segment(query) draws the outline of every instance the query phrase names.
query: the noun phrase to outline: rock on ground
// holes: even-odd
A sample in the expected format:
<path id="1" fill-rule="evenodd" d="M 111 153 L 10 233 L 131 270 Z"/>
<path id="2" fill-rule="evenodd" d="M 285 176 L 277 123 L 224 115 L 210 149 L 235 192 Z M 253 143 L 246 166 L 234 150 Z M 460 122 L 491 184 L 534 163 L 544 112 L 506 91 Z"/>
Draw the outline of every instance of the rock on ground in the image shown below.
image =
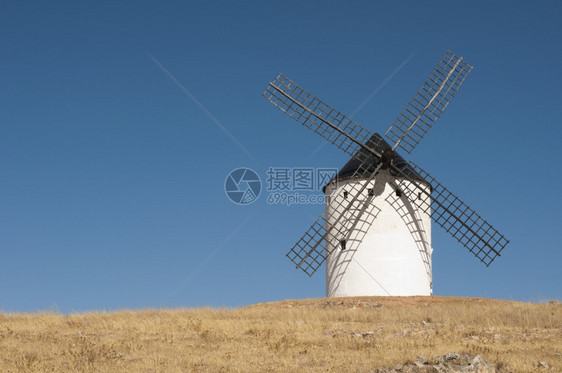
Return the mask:
<path id="1" fill-rule="evenodd" d="M 472 358 L 468 355 L 460 355 L 455 352 L 451 352 L 435 359 L 431 361 L 427 359 L 423 356 L 419 356 L 415 362 L 409 363 L 404 365 L 400 364 L 392 368 L 384 368 L 375 370 L 378 373 L 430 373 L 495 373 L 496 371 L 492 363 L 483 358 L 480 354 Z"/>

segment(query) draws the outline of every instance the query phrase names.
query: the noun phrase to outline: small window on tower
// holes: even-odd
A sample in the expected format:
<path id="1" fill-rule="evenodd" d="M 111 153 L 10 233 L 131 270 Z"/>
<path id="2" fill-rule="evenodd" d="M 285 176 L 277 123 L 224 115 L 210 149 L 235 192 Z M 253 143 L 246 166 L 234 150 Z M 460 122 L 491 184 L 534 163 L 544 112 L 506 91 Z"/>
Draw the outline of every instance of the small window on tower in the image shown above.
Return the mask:
<path id="1" fill-rule="evenodd" d="M 340 240 L 340 247 L 341 251 L 344 251 L 346 248 L 346 240 L 344 239 L 342 240 Z"/>
<path id="2" fill-rule="evenodd" d="M 344 190 L 343 194 L 345 199 L 347 199 L 348 195 L 348 191 L 346 191 Z"/>
<path id="3" fill-rule="evenodd" d="M 372 196 L 370 197 L 374 196 L 374 191 L 371 187 L 371 189 L 368 189 L 368 196 Z"/>
<path id="4" fill-rule="evenodd" d="M 397 197 L 401 197 L 402 195 L 402 191 L 400 189 L 396 189 L 396 195 Z"/>
<path id="5" fill-rule="evenodd" d="M 421 200 L 422 198 L 422 193 L 420 192 L 418 192 L 418 200 Z"/>

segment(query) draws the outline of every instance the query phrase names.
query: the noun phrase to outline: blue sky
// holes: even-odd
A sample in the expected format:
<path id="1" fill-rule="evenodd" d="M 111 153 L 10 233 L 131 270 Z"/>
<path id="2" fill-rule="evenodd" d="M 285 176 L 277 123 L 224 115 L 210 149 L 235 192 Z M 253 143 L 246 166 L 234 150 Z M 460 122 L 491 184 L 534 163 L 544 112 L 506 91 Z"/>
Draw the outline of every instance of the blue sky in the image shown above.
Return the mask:
<path id="1" fill-rule="evenodd" d="M 216 2 L 40 3 L 2 2 L 0 13 L 0 102 L 0 311 L 59 310 L 63 312 L 157 307 L 238 306 L 267 301 L 325 296 L 323 271 L 308 279 L 284 255 L 322 211 L 322 205 L 268 205 L 265 191 L 252 205 L 238 206 L 225 195 L 224 182 L 230 170 L 249 166 L 265 181 L 268 167 L 341 167 L 348 158 L 330 143 L 314 153 L 323 140 L 274 108 L 260 94 L 280 71 L 341 112 L 350 114 L 379 87 L 378 91 L 353 117 L 370 131 L 383 133 L 405 107 L 447 48 L 464 57 L 475 68 L 450 106 L 409 158 L 422 166 L 506 235 L 512 242 L 488 269 L 434 224 L 434 291 L 436 295 L 475 296 L 532 301 L 561 298 L 561 141 L 562 31 L 560 2 L 379 2 L 323 2 Z M 215 122 L 227 129 L 249 153 L 244 152 Z M 391 79 L 387 79 L 407 58 L 411 57 Z M 185 91 L 207 109 L 207 114 Z"/>

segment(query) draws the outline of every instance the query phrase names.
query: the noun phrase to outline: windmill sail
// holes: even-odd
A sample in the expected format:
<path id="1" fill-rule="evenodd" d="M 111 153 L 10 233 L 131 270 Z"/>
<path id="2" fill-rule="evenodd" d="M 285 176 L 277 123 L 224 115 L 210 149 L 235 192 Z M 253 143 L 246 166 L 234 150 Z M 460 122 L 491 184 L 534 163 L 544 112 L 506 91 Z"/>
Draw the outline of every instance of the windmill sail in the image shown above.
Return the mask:
<path id="1" fill-rule="evenodd" d="M 308 275 L 312 276 L 316 271 L 324 262 L 326 260 L 325 243 L 327 235 L 326 230 L 326 224 L 325 213 L 323 212 L 320 216 L 297 242 L 286 255 L 291 261 Z"/>
<path id="2" fill-rule="evenodd" d="M 291 117 L 308 128 L 312 130 L 353 157 L 372 136 L 372 133 L 351 119 L 327 105 L 282 74 L 279 74 L 273 82 L 269 83 L 263 95 L 270 102 Z"/>
<path id="3" fill-rule="evenodd" d="M 420 189 L 409 183 L 398 183 L 409 199 L 417 204 L 420 209 L 429 214 L 436 223 L 464 246 L 477 258 L 487 266 L 498 256 L 509 241 L 490 224 L 460 199 L 419 166 L 410 161 L 410 165 L 432 186 L 430 198 L 419 198 Z"/>
<path id="4" fill-rule="evenodd" d="M 411 152 L 429 130 L 448 105 L 472 69 L 462 58 L 455 55 L 451 52 L 447 51 L 416 95 L 387 131 L 384 135 L 391 141 L 407 152 Z"/>

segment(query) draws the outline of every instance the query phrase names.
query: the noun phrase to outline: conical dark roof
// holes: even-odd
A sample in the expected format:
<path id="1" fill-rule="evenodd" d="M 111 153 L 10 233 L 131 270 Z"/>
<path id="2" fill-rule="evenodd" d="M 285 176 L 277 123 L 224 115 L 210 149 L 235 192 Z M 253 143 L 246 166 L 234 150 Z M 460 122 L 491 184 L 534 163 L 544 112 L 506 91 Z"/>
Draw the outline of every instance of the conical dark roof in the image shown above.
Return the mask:
<path id="1" fill-rule="evenodd" d="M 380 162 L 380 159 L 364 148 L 361 148 L 339 171 L 337 174 L 327 185 L 336 180 L 349 179 L 360 169 L 361 163 L 360 159 L 367 159 L 367 164 L 370 165 L 354 177 L 357 178 L 368 178 L 376 168 Z M 415 180 L 426 182 L 409 164 L 409 163 L 396 152 L 395 151 L 393 159 L 393 165 L 401 170 L 409 177 Z M 376 132 L 369 140 L 366 145 L 370 148 L 382 154 L 383 151 L 392 147 Z M 401 176 L 396 172 L 391 170 L 391 174 L 397 176 Z"/>

